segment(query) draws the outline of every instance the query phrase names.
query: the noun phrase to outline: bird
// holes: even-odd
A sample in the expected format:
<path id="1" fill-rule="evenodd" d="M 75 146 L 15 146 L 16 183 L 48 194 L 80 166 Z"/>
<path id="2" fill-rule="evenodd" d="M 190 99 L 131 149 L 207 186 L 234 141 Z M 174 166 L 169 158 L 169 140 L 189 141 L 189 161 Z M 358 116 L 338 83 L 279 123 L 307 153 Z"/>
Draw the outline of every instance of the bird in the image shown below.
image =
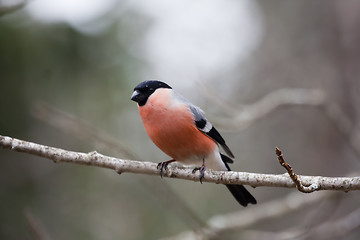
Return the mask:
<path id="1" fill-rule="evenodd" d="M 165 171 L 169 163 L 178 162 L 184 165 L 195 165 L 200 167 L 194 168 L 193 173 L 200 171 L 200 183 L 204 175 L 205 169 L 211 169 L 217 171 L 231 171 L 228 164 L 233 163 L 234 155 L 223 138 L 213 125 L 208 121 L 202 109 L 194 105 L 188 100 L 174 90 L 167 84 L 161 81 L 155 80 L 149 80 L 139 83 L 135 88 L 130 99 L 136 102 L 139 114 L 144 126 L 146 133 L 156 146 L 173 159 L 158 163 L 158 168 L 162 177 L 163 168 Z M 256 200 L 246 188 L 242 185 L 237 185 L 225 184 L 228 189 L 240 205 L 245 207 L 249 204 L 257 204 Z M 223 150 L 224 154 L 220 151 L 220 147 Z"/>

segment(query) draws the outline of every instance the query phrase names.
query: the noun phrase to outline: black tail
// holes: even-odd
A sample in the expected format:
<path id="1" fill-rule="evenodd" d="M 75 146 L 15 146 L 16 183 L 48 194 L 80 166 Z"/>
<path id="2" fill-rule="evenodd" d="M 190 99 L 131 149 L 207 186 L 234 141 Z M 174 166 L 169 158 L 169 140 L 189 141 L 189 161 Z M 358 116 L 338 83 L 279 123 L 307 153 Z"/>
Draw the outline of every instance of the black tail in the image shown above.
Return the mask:
<path id="1" fill-rule="evenodd" d="M 238 202 L 240 204 L 245 207 L 250 203 L 252 204 L 256 204 L 257 202 L 255 198 L 249 193 L 243 185 L 234 185 L 226 184 L 225 186 L 227 187 L 234 197 Z M 227 156 L 221 154 L 222 159 L 226 167 L 227 167 L 228 171 L 231 171 L 227 163 L 230 162 Z"/>
<path id="2" fill-rule="evenodd" d="M 230 184 L 226 185 L 226 186 L 238 202 L 240 204 L 245 207 L 250 203 L 252 204 L 256 204 L 257 202 L 255 198 L 249 193 L 243 185 L 228 185 Z"/>

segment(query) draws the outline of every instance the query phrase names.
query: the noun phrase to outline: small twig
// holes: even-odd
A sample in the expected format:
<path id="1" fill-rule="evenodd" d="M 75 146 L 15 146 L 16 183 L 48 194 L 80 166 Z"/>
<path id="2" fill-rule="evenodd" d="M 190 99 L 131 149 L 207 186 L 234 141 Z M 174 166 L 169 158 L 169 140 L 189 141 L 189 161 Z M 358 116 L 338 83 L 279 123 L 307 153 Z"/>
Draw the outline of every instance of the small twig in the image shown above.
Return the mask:
<path id="1" fill-rule="evenodd" d="M 315 191 L 319 189 L 319 185 L 314 183 L 313 183 L 308 186 L 304 186 L 301 182 L 298 177 L 293 171 L 292 167 L 284 161 L 283 155 L 281 151 L 277 146 L 275 149 L 276 154 L 278 158 L 279 163 L 286 169 L 290 177 L 295 184 L 297 189 L 301 192 L 306 193 L 310 193 Z"/>

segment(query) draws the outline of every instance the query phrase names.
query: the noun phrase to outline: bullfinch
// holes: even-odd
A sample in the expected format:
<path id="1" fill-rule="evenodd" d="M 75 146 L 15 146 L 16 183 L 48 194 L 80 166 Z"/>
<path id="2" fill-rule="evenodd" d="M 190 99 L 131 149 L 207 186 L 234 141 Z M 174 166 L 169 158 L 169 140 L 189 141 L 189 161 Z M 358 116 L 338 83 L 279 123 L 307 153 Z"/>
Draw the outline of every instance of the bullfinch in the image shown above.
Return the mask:
<path id="1" fill-rule="evenodd" d="M 229 148 L 220 134 L 206 118 L 202 110 L 191 103 L 186 99 L 175 91 L 167 84 L 160 81 L 152 80 L 142 82 L 135 87 L 131 99 L 138 103 L 138 110 L 146 132 L 155 145 L 172 158 L 172 160 L 159 163 L 160 175 L 162 176 L 163 167 L 165 170 L 168 164 L 175 161 L 185 165 L 196 165 L 201 167 L 195 168 L 193 172 L 200 170 L 200 182 L 204 175 L 205 168 L 221 171 L 231 171 L 228 164 L 233 162 L 234 155 Z M 247 206 L 248 203 L 256 204 L 256 199 L 241 185 L 226 185 L 237 201 L 243 206 Z M 220 153 L 220 146 L 225 154 Z"/>

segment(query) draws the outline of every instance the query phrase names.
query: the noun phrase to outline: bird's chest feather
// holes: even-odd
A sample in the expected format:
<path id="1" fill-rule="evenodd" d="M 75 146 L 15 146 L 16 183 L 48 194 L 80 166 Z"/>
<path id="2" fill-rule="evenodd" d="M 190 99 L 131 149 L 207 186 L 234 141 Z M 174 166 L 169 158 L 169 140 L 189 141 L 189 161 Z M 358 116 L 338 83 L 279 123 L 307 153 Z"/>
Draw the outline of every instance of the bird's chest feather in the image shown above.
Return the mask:
<path id="1" fill-rule="evenodd" d="M 145 129 L 150 138 L 156 143 L 160 143 L 175 140 L 179 143 L 181 142 L 183 143 L 189 141 L 191 137 L 189 134 L 192 132 L 198 131 L 193 123 L 194 121 L 189 111 L 182 106 L 172 106 L 171 108 L 163 106 L 158 105 L 154 106 L 146 106 L 145 108 L 141 109 L 140 114 L 144 124 Z"/>

